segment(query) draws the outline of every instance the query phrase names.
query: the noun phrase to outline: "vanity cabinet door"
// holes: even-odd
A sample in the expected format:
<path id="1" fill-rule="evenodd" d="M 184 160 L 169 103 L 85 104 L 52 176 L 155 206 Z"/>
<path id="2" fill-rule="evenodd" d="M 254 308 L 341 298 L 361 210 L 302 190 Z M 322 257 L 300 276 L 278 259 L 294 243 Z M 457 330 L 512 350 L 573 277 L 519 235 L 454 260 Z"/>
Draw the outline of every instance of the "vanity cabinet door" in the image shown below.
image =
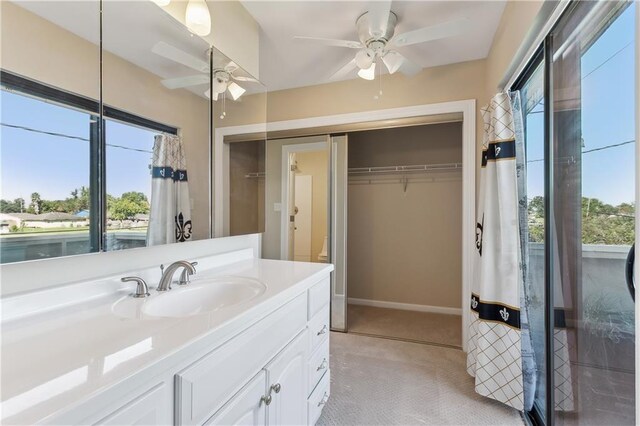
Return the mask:
<path id="1" fill-rule="evenodd" d="M 308 333 L 306 329 L 298 335 L 294 340 L 267 365 L 266 369 L 268 378 L 269 391 L 272 398 L 268 408 L 267 425 L 301 425 L 307 423 L 307 407 L 306 400 L 308 383 L 307 369 L 308 347 Z"/>
<path id="2" fill-rule="evenodd" d="M 206 425 L 261 426 L 265 425 L 266 421 L 266 405 L 263 400 L 266 388 L 266 372 L 263 370 L 257 375 L 244 387 L 214 416 L 205 423 Z"/>

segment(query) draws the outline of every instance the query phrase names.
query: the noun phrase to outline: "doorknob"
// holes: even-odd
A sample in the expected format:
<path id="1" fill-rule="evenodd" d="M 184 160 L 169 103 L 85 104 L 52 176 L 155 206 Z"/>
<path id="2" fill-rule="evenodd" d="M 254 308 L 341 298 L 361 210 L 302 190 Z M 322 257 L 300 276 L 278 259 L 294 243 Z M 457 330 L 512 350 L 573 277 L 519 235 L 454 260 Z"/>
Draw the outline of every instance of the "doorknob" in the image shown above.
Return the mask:
<path id="1" fill-rule="evenodd" d="M 635 242 L 631 247 L 628 254 L 625 267 L 625 276 L 627 285 L 632 298 L 635 303 L 635 290 L 634 273 L 635 251 Z"/>

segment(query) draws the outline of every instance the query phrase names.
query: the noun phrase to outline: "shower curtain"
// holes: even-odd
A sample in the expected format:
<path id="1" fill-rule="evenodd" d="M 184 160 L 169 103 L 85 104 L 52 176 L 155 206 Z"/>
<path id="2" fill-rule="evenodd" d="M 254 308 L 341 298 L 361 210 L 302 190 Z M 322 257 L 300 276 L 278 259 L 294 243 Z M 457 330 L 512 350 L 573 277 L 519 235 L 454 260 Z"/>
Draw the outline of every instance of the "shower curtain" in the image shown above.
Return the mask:
<path id="1" fill-rule="evenodd" d="M 188 241 L 192 238 L 192 225 L 186 163 L 182 141 L 179 136 L 166 134 L 155 135 L 152 165 L 152 182 L 151 203 L 147 241 L 148 246 Z"/>
<path id="2" fill-rule="evenodd" d="M 467 370 L 475 379 L 475 389 L 477 393 L 498 400 L 519 410 L 530 410 L 535 392 L 535 365 L 527 320 L 525 287 L 526 271 L 526 214 L 521 214 L 521 210 L 527 206 L 522 120 L 518 93 L 499 93 L 481 110 L 484 123 L 484 133 L 476 231 L 476 247 L 475 270 L 470 303 L 471 313 L 468 345 Z"/>

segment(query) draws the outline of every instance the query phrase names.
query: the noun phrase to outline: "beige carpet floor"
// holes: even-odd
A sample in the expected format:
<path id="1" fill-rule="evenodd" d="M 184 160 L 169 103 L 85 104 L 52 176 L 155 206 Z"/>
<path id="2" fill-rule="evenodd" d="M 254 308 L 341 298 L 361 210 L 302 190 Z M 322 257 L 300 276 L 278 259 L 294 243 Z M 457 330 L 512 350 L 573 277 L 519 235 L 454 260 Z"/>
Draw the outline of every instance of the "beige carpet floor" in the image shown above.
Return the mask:
<path id="1" fill-rule="evenodd" d="M 523 425 L 523 421 L 518 411 L 476 394 L 473 388 L 473 380 L 465 371 L 465 355 L 461 350 L 422 344 L 333 332 L 331 336 L 331 396 L 317 425 Z"/>
<path id="2" fill-rule="evenodd" d="M 461 316 L 381 308 L 349 304 L 348 309 L 348 332 L 368 335 L 390 337 L 400 339 L 451 346 L 461 348 Z"/>

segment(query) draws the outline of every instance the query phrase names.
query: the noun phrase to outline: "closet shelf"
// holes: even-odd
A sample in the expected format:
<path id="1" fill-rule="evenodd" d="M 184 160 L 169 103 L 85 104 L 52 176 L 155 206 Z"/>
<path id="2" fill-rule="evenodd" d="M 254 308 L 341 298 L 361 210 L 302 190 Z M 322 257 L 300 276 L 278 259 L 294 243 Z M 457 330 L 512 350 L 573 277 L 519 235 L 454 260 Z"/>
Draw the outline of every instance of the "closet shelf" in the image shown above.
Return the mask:
<path id="1" fill-rule="evenodd" d="M 265 176 L 265 172 L 253 172 L 251 173 L 247 173 L 245 176 L 245 178 L 264 178 Z"/>
<path id="2" fill-rule="evenodd" d="M 462 170 L 462 163 L 442 163 L 438 164 L 413 165 L 393 166 L 368 167 L 362 168 L 348 168 L 348 175 L 362 175 L 385 174 L 412 173 L 423 172 L 430 172 L 441 171 L 458 170 Z"/>

